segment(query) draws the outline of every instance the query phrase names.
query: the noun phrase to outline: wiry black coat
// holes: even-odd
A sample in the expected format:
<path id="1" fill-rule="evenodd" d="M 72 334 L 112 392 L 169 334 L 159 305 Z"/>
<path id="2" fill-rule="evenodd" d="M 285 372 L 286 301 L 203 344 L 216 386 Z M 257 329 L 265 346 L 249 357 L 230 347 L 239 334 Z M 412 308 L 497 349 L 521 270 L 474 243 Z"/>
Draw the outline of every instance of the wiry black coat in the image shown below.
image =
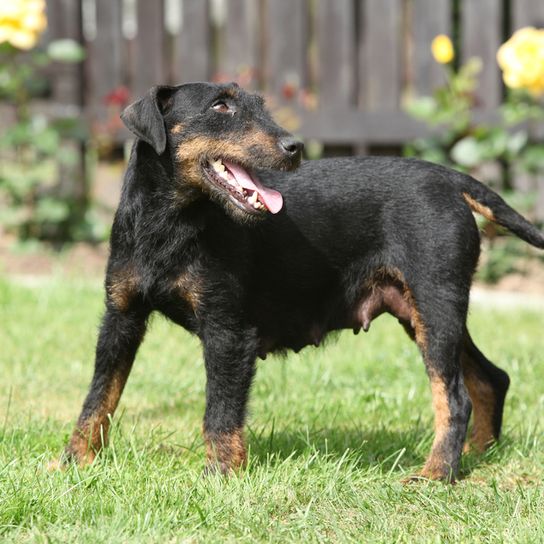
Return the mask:
<path id="1" fill-rule="evenodd" d="M 156 89 L 125 113 L 125 123 L 141 138 L 134 145 L 111 235 L 111 253 L 107 273 L 107 308 L 98 342 L 95 377 L 67 453 L 81 462 L 92 460 L 101 443 L 98 427 L 107 436 L 108 414 L 114 412 L 151 311 L 158 311 L 200 337 L 204 349 L 207 377 L 207 401 L 204 428 L 210 465 L 226 471 L 245 462 L 242 432 L 248 395 L 257 355 L 264 358 L 270 352 L 319 344 L 329 331 L 346 328 L 368 330 L 372 320 L 384 311 L 395 315 L 421 350 L 431 382 L 435 415 L 435 442 L 422 474 L 430 478 L 453 479 L 457 470 L 472 404 L 474 414 L 473 444 L 481 450 L 499 435 L 508 376 L 485 358 L 470 339 L 466 326 L 470 284 L 479 254 L 479 235 L 471 210 L 483 213 L 538 247 L 544 247 L 544 237 L 494 193 L 470 177 L 422 161 L 394 158 L 357 158 L 311 161 L 288 173 L 298 164 L 301 146 L 269 119 L 259 99 L 233 86 L 197 85 Z M 264 186 L 277 189 L 283 196 L 283 207 L 278 214 L 255 213 L 207 177 L 210 159 L 227 159 L 254 171 Z"/>

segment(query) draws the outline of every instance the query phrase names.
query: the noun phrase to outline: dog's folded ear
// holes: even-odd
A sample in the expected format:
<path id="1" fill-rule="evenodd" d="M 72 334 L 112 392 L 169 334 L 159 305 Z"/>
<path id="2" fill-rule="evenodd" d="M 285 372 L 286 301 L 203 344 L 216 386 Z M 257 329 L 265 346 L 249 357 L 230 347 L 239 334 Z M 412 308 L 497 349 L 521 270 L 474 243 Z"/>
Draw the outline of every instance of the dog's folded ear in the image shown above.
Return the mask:
<path id="1" fill-rule="evenodd" d="M 121 118 L 128 129 L 138 137 L 152 146 L 158 155 L 162 154 L 166 147 L 166 130 L 163 115 L 173 92 L 177 89 L 177 87 L 167 86 L 153 86 L 144 97 L 128 106 L 121 114 Z"/>

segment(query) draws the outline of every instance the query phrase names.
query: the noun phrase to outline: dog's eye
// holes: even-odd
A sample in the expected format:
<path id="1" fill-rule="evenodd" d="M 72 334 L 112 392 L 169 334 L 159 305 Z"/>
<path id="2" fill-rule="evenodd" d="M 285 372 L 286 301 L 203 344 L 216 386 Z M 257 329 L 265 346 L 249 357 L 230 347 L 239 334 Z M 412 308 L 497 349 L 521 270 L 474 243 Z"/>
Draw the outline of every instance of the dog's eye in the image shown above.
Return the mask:
<path id="1" fill-rule="evenodd" d="M 212 105 L 212 109 L 217 112 L 224 114 L 229 114 L 227 115 L 233 116 L 237 113 L 237 109 L 236 104 L 232 101 L 223 99 L 219 99 Z"/>
<path id="2" fill-rule="evenodd" d="M 212 107 L 213 110 L 222 113 L 231 113 L 231 109 L 229 107 L 226 103 L 222 101 L 217 101 Z"/>

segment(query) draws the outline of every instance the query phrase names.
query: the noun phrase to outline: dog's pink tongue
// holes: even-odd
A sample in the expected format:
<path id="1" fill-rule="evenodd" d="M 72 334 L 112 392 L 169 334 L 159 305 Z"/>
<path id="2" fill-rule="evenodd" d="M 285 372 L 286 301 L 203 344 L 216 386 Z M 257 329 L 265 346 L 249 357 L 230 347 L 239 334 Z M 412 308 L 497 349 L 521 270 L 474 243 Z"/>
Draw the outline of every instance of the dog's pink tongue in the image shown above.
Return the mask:
<path id="1" fill-rule="evenodd" d="M 283 196 L 277 191 L 263 186 L 256 178 L 252 176 L 240 166 L 223 160 L 224 164 L 243 188 L 255 191 L 260 195 L 262 201 L 270 212 L 274 214 L 278 213 L 281 209 L 283 205 Z"/>

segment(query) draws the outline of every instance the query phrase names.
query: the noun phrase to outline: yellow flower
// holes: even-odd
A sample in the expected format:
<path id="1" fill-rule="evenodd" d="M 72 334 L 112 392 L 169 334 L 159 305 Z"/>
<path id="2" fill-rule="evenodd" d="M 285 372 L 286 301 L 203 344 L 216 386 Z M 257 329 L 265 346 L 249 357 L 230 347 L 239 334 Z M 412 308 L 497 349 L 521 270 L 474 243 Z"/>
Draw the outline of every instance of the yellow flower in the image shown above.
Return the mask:
<path id="1" fill-rule="evenodd" d="M 44 12 L 28 12 L 24 17 L 22 22 L 22 26 L 30 31 L 41 32 L 45 29 L 47 25 L 47 21 Z"/>
<path id="2" fill-rule="evenodd" d="M 442 34 L 435 37 L 432 42 L 431 47 L 432 53 L 434 58 L 437 62 L 442 64 L 446 64 L 450 62 L 454 59 L 454 52 L 453 45 L 449 37 Z"/>
<path id="3" fill-rule="evenodd" d="M 47 24 L 45 13 L 45 0 L 2 0 L 0 3 L 0 43 L 7 42 L 16 48 L 25 50 L 30 49 L 35 46 L 41 33 L 46 28 Z"/>
<path id="4" fill-rule="evenodd" d="M 515 89 L 525 89 L 535 96 L 544 95 L 544 29 L 538 29 L 531 27 L 525 27 L 515 32 L 510 39 L 501 46 L 497 53 L 497 61 L 503 72 L 503 80 L 508 87 Z"/>

